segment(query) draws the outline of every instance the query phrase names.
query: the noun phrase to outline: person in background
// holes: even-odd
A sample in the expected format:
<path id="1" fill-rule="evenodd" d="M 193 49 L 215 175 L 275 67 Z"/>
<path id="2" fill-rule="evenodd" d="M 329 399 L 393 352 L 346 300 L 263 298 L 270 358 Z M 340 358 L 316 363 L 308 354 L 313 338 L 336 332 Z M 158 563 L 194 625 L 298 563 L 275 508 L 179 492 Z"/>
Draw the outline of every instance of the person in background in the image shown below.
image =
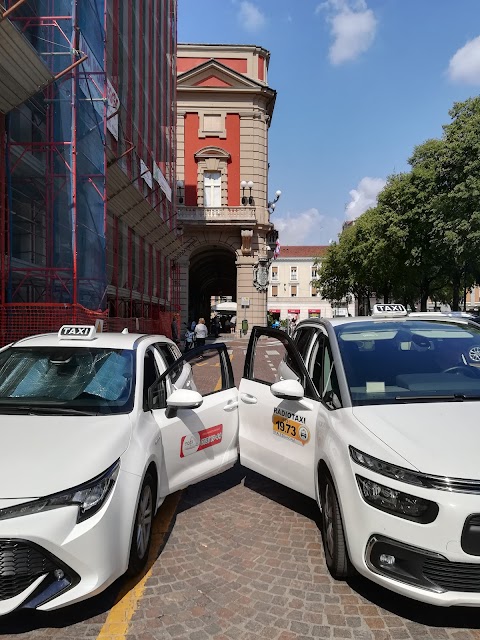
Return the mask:
<path id="1" fill-rule="evenodd" d="M 235 334 L 236 326 L 236 319 L 237 321 L 236 315 L 235 315 L 231 317 L 230 322 L 230 332 L 233 334 Z"/>
<path id="2" fill-rule="evenodd" d="M 205 323 L 205 319 L 203 317 L 199 319 L 198 324 L 196 324 L 194 332 L 196 341 L 196 346 L 200 346 L 205 345 L 205 342 L 208 335 L 208 330 Z"/>
<path id="3" fill-rule="evenodd" d="M 195 320 L 193 319 L 190 326 L 190 330 L 193 331 L 195 330 L 196 324 L 197 324 Z"/>
<path id="4" fill-rule="evenodd" d="M 179 334 L 178 323 L 178 316 L 177 314 L 173 314 L 171 326 L 171 329 L 172 339 L 177 345 L 180 344 Z"/>
<path id="5" fill-rule="evenodd" d="M 212 332 L 215 338 L 219 337 L 221 327 L 220 323 L 220 319 L 217 315 L 213 317 L 212 328 Z"/>

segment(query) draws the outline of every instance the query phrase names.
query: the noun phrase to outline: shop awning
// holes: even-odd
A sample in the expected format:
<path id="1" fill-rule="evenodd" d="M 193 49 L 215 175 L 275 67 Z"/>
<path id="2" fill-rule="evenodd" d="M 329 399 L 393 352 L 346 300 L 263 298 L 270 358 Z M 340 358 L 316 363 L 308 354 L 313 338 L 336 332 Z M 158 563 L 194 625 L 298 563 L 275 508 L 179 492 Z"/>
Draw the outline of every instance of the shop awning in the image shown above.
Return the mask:
<path id="1" fill-rule="evenodd" d="M 308 309 L 308 312 L 311 313 L 319 313 L 319 314 L 321 313 L 321 309 Z"/>
<path id="2" fill-rule="evenodd" d="M 268 312 L 274 314 L 280 314 L 281 312 L 281 310 L 279 309 L 269 309 Z"/>
<path id="3" fill-rule="evenodd" d="M 300 309 L 289 309 L 286 311 L 290 314 L 300 314 Z"/>
<path id="4" fill-rule="evenodd" d="M 231 302 L 223 302 L 212 306 L 212 310 L 216 312 L 237 312 L 237 303 L 235 302 L 229 301 Z"/>
<path id="5" fill-rule="evenodd" d="M 0 112 L 4 114 L 15 108 L 40 91 L 53 81 L 54 77 L 39 56 L 36 50 L 27 39 L 14 25 L 9 18 L 4 18 L 5 8 L 0 4 Z"/>

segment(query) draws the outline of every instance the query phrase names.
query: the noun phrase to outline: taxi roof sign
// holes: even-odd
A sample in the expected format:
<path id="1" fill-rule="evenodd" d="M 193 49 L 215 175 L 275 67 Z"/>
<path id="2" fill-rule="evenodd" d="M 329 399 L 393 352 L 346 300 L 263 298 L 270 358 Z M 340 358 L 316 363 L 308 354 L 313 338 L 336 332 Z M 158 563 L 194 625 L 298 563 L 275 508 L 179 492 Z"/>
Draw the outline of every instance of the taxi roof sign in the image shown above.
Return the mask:
<path id="1" fill-rule="evenodd" d="M 407 311 L 404 305 L 396 303 L 392 303 L 388 304 L 374 304 L 373 311 L 372 315 L 378 317 L 393 317 L 408 316 Z"/>
<path id="2" fill-rule="evenodd" d="M 61 339 L 89 340 L 94 340 L 96 332 L 96 327 L 93 325 L 63 325 L 60 329 L 58 333 L 58 338 Z"/>

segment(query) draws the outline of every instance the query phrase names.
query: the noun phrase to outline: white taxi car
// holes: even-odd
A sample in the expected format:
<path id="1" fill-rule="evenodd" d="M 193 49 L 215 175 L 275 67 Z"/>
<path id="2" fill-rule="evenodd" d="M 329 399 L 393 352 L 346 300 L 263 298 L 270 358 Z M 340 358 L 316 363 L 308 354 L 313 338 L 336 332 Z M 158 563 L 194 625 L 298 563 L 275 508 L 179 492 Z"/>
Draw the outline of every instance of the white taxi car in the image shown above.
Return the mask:
<path id="1" fill-rule="evenodd" d="M 168 494 L 231 467 L 237 460 L 238 398 L 225 345 L 206 347 L 201 361 L 193 350 L 184 360 L 177 346 L 164 336 L 151 336 L 123 333 L 96 333 L 94 326 L 63 326 L 59 333 L 29 337 L 0 350 L 0 411 L 3 441 L 0 450 L 0 616 L 18 608 L 54 609 L 98 593 L 127 571 L 135 575 L 147 562 L 154 513 Z M 212 377 L 204 376 L 198 368 L 208 363 L 216 374 Z"/>
<path id="2" fill-rule="evenodd" d="M 480 605 L 480 431 L 477 426 L 480 397 L 480 326 L 467 318 L 440 315 L 408 316 L 402 305 L 377 305 L 372 317 L 304 320 L 296 328 L 293 345 L 284 333 L 255 329 L 247 356 L 245 373 L 240 386 L 240 453 L 243 464 L 318 501 L 322 514 L 322 534 L 326 561 L 331 574 L 339 580 L 356 571 L 388 589 L 435 605 Z M 285 344 L 286 353 L 276 372 L 255 373 L 254 368 L 262 339 L 267 354 L 277 350 L 275 342 Z"/>

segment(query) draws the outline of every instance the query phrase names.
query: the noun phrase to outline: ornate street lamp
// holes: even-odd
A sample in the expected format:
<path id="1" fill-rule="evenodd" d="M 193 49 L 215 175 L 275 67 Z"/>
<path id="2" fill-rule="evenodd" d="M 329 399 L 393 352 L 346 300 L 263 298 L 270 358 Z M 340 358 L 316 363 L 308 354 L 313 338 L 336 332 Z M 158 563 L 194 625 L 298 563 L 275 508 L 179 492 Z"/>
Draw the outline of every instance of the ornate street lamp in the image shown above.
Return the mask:
<path id="1" fill-rule="evenodd" d="M 242 180 L 240 184 L 240 186 L 242 190 L 242 197 L 241 201 L 244 206 L 248 204 L 253 206 L 254 202 L 252 194 L 252 190 L 254 186 L 254 182 L 250 180 L 248 182 L 244 180 Z M 245 196 L 245 189 L 249 188 L 249 197 Z"/>

